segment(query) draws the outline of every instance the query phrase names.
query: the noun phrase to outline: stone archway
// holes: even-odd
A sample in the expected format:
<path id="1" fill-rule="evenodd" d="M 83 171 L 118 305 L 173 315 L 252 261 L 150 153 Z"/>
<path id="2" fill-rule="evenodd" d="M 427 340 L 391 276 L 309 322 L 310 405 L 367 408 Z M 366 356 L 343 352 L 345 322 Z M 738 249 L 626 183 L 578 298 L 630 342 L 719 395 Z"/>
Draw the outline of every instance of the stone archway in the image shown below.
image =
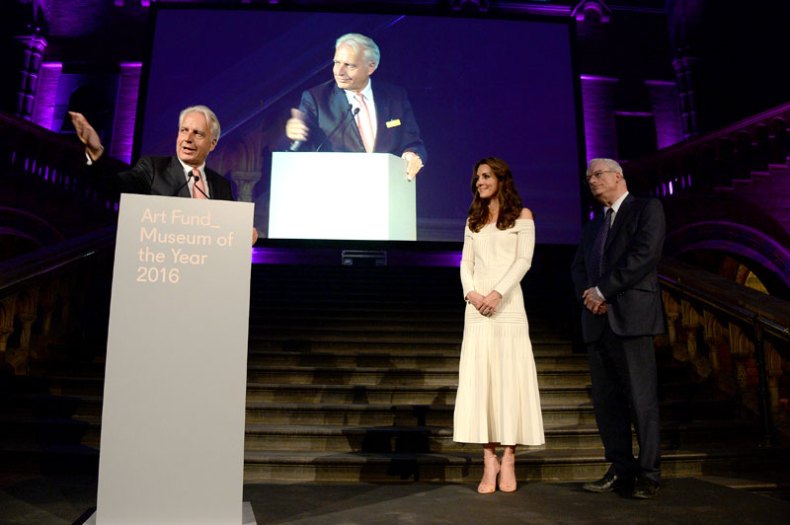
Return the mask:
<path id="1" fill-rule="evenodd" d="M 790 250 L 764 232 L 747 225 L 723 220 L 693 222 L 668 233 L 665 245 L 665 254 L 680 257 L 691 257 L 696 252 L 709 251 L 731 256 L 741 261 L 757 275 L 773 295 L 784 297 L 790 296 Z M 716 271 L 712 267 L 706 269 Z"/>

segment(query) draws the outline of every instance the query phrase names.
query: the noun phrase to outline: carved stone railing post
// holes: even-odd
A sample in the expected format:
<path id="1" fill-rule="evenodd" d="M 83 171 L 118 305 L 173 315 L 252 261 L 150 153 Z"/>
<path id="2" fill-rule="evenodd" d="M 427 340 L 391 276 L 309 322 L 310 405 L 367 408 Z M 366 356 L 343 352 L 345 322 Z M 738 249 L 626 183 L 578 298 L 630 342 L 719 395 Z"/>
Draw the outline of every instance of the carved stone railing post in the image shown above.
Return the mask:
<path id="1" fill-rule="evenodd" d="M 57 281 L 39 292 L 39 308 L 40 330 L 41 336 L 44 340 L 48 339 L 51 333 L 53 316 L 55 309 L 57 295 L 57 291 L 61 286 Z"/>
<path id="2" fill-rule="evenodd" d="M 16 296 L 16 318 L 20 324 L 18 346 L 6 349 L 6 364 L 10 366 L 16 374 L 24 375 L 28 372 L 30 366 L 32 326 L 36 318 L 38 287 L 34 287 L 25 289 Z"/>
<path id="3" fill-rule="evenodd" d="M 4 361 L 7 353 L 7 343 L 9 336 L 14 332 L 14 322 L 17 296 L 13 294 L 0 299 L 0 355 L 3 359 L 0 361 Z"/>
<path id="4" fill-rule="evenodd" d="M 664 306 L 667 328 L 667 337 L 669 345 L 673 347 L 673 355 L 674 353 L 674 347 L 679 343 L 677 325 L 680 321 L 679 304 L 671 294 L 664 289 L 662 292 L 662 298 Z"/>
<path id="5" fill-rule="evenodd" d="M 30 347 L 33 322 L 36 320 L 36 315 L 38 303 L 39 287 L 33 287 L 28 289 L 22 294 L 20 294 L 17 305 L 17 315 L 22 325 L 19 348 L 27 351 Z"/>
<path id="6" fill-rule="evenodd" d="M 781 405 L 779 391 L 779 379 L 784 375 L 781 356 L 776 349 L 770 342 L 765 343 L 765 354 L 769 388 L 770 396 L 770 401 L 771 411 L 776 414 L 782 409 Z"/>
<path id="7" fill-rule="evenodd" d="M 730 352 L 734 359 L 736 371 L 737 388 L 741 398 L 748 408 L 754 411 L 757 410 L 755 395 L 751 395 L 757 383 L 756 365 L 754 359 L 754 344 L 740 326 L 734 323 L 729 323 L 728 327 Z"/>
<path id="8" fill-rule="evenodd" d="M 719 388 L 726 392 L 734 395 L 738 391 L 737 384 L 737 372 L 735 368 L 735 364 L 731 358 L 730 347 L 727 330 L 725 326 L 718 320 L 716 316 L 705 309 L 702 313 L 703 338 L 708 347 L 710 355 L 714 356 L 718 367 L 715 379 Z"/>

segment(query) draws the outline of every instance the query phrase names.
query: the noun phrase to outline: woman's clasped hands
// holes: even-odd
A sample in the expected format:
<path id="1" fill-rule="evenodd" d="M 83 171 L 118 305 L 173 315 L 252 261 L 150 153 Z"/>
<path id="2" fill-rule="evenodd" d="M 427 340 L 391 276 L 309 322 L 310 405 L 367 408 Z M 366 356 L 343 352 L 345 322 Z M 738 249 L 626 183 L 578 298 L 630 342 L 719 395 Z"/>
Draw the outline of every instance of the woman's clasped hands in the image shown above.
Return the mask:
<path id="1" fill-rule="evenodd" d="M 470 292 L 467 296 L 467 301 L 471 303 L 478 311 L 482 316 L 490 317 L 496 313 L 496 309 L 503 297 L 495 289 L 485 296 L 475 291 Z"/>

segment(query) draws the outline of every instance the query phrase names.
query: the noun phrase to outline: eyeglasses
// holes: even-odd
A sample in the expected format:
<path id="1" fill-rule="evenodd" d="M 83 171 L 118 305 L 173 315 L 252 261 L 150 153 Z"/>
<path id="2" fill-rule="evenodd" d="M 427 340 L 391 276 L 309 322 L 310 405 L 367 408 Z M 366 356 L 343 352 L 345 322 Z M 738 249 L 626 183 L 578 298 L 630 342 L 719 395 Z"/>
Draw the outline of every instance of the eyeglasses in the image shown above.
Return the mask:
<path id="1" fill-rule="evenodd" d="M 601 170 L 594 172 L 586 176 L 586 180 L 589 182 L 592 179 L 596 179 L 596 180 L 600 179 L 603 175 L 605 173 L 616 173 L 616 171 L 612 170 Z"/>

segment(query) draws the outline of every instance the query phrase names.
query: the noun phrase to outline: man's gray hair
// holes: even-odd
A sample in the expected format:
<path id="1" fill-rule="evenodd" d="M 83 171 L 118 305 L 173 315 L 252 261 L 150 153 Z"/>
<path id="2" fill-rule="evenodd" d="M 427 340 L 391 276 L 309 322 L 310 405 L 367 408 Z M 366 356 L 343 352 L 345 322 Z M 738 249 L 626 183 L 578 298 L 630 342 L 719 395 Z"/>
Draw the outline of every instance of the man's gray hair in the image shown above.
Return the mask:
<path id="1" fill-rule="evenodd" d="M 587 173 L 589 174 L 591 165 L 594 163 L 600 163 L 604 165 L 607 169 L 619 173 L 623 176 L 623 172 L 622 168 L 618 162 L 612 159 L 606 158 L 594 158 L 589 161 L 587 167 Z"/>
<path id="2" fill-rule="evenodd" d="M 220 124 L 216 115 L 211 109 L 204 105 L 196 105 L 185 108 L 181 112 L 179 118 L 179 127 L 180 127 L 186 114 L 196 112 L 203 114 L 209 126 L 211 137 L 214 141 L 218 141 L 220 136 L 221 131 Z"/>
<path id="3" fill-rule="evenodd" d="M 366 62 L 372 62 L 375 68 L 379 67 L 380 60 L 380 51 L 378 45 L 370 38 L 364 35 L 357 33 L 349 33 L 344 35 L 343 35 L 337 39 L 335 49 L 344 44 L 349 45 L 353 50 L 358 52 L 361 48 L 363 52 L 363 56 Z"/>

